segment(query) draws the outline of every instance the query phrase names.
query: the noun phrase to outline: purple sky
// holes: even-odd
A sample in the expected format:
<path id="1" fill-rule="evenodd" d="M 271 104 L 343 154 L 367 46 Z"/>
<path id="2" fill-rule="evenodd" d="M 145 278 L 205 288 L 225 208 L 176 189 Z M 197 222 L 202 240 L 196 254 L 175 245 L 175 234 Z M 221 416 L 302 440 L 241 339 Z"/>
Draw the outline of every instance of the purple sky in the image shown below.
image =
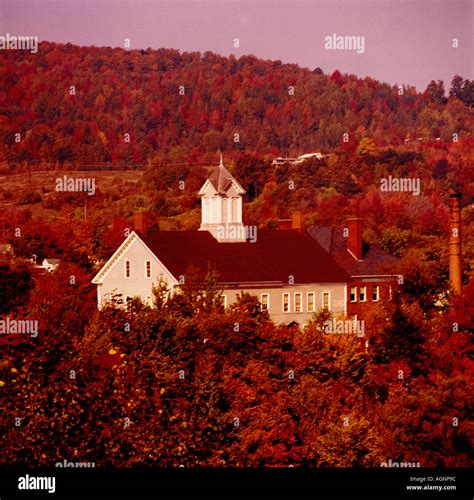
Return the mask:
<path id="1" fill-rule="evenodd" d="M 461 74 L 465 78 L 473 79 L 472 0 L 178 0 L 0 0 L 0 35 L 38 35 L 39 39 L 90 46 L 123 46 L 125 37 L 131 39 L 132 48 L 175 48 L 187 51 L 212 51 L 225 55 L 253 54 L 264 59 L 277 59 L 298 64 L 313 69 L 319 65 L 326 74 L 336 69 L 363 77 L 367 75 L 392 84 L 409 83 L 423 91 L 430 79 L 443 79 L 447 89 L 455 73 Z M 360 35 L 365 37 L 365 52 L 328 50 L 324 49 L 324 37 L 334 33 L 341 35 Z M 452 48 L 452 38 L 459 38 L 459 49 Z M 234 38 L 239 38 L 241 48 L 233 48 Z"/>

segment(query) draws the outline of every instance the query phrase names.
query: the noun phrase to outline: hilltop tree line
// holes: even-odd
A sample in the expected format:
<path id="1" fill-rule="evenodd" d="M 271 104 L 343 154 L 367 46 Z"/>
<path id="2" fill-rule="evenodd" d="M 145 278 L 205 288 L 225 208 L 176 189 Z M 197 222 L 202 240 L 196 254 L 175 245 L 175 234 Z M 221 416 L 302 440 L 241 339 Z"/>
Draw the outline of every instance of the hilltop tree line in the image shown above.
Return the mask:
<path id="1" fill-rule="evenodd" d="M 318 67 L 315 71 L 279 61 L 261 60 L 251 55 L 223 57 L 212 53 L 186 52 L 170 49 L 127 50 L 76 46 L 42 42 L 37 54 L 3 51 L 0 57 L 0 162 L 96 163 L 141 165 L 156 154 L 182 148 L 190 162 L 221 149 L 233 153 L 252 151 L 275 155 L 335 148 L 343 143 L 344 134 L 358 142 L 367 135 L 378 145 L 399 144 L 418 137 L 451 141 L 454 133 L 461 137 L 468 134 L 469 107 L 473 105 L 473 82 L 456 75 L 447 99 L 443 82 L 431 82 L 423 94 L 408 86 L 391 86 L 368 77 L 363 79 L 336 71 L 326 76 Z"/>

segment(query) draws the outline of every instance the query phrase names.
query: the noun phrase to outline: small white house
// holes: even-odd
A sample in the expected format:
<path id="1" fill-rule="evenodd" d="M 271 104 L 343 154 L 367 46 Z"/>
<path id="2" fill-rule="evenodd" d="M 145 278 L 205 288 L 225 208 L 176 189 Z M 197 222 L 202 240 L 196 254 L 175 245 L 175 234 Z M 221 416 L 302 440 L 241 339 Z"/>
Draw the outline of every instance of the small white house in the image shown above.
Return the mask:
<path id="1" fill-rule="evenodd" d="M 53 272 L 59 265 L 61 261 L 60 259 L 50 258 L 45 258 L 39 267 L 43 268 L 49 272 Z"/>
<path id="2" fill-rule="evenodd" d="M 295 158 L 293 157 L 281 157 L 275 158 L 272 162 L 272 166 L 278 166 L 287 163 L 292 165 L 296 165 L 302 163 L 306 160 L 311 158 L 315 158 L 320 160 L 327 156 L 319 152 L 313 153 L 307 153 L 299 156 Z"/>

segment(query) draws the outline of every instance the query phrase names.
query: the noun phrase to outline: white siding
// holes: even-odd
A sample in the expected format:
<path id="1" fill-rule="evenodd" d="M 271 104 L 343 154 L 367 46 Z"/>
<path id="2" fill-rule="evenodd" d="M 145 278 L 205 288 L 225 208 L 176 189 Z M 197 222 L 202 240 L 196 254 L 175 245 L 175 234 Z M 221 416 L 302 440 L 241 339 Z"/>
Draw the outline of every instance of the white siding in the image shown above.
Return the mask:
<path id="1" fill-rule="evenodd" d="M 138 296 L 145 302 L 147 296 L 152 298 L 152 285 L 156 285 L 161 275 L 172 287 L 175 282 L 173 277 L 151 251 L 146 246 L 138 237 L 115 262 L 105 275 L 103 279 L 103 283 L 99 285 L 100 291 L 98 298 L 102 304 L 111 298 L 112 294 L 121 294 L 123 298 L 127 296 L 133 297 Z M 147 260 L 151 262 L 151 279 L 145 277 L 145 263 Z M 124 278 L 125 259 L 130 261 L 130 278 Z"/>
<path id="2" fill-rule="evenodd" d="M 308 293 L 314 293 L 314 306 L 317 313 L 322 307 L 322 296 L 323 292 L 329 292 L 331 312 L 335 318 L 344 317 L 345 313 L 345 284 L 341 283 L 332 283 L 330 284 L 313 284 L 289 286 L 274 288 L 265 288 L 225 289 L 223 292 L 227 299 L 227 304 L 231 304 L 235 301 L 238 294 L 244 291 L 256 296 L 261 301 L 261 294 L 268 294 L 269 300 L 269 313 L 272 320 L 277 324 L 281 323 L 286 324 L 295 321 L 301 325 L 305 324 L 311 317 L 314 313 L 307 310 L 307 303 L 306 298 Z M 301 301 L 302 313 L 295 313 L 295 293 L 301 293 Z M 289 312 L 283 312 L 283 294 L 289 294 L 289 303 L 290 307 Z"/>

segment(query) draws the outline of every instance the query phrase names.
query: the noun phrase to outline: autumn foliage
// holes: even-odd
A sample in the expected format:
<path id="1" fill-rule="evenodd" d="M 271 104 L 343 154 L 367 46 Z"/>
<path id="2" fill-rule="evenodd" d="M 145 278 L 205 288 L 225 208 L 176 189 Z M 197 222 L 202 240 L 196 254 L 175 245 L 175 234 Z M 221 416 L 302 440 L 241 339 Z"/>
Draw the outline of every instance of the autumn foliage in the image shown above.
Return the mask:
<path id="1" fill-rule="evenodd" d="M 474 295 L 471 265 L 473 259 L 472 200 L 474 195 L 472 83 L 455 77 L 448 98 L 439 82 L 432 82 L 423 93 L 337 72 L 330 74 L 248 56 L 226 58 L 210 53 L 184 53 L 170 49 L 128 51 L 41 42 L 38 55 L 0 53 L 0 244 L 11 244 L 14 258 L 0 258 L 0 317 L 38 319 L 39 337 L 0 335 L 0 461 L 7 464 L 51 465 L 64 460 L 116 466 L 352 466 L 377 467 L 388 460 L 418 462 L 423 466 L 464 466 L 472 463 L 474 430 L 471 417 L 473 376 L 472 349 L 469 339 Z M 218 164 L 217 150 L 224 150 L 225 163 L 246 190 L 243 223 L 273 230 L 295 210 L 301 210 L 306 228 L 312 225 L 343 227 L 347 217 L 358 216 L 365 220 L 364 240 L 397 256 L 404 281 L 393 301 L 373 307 L 367 314 L 367 353 L 356 336 L 324 333 L 319 312 L 305 328 L 274 325 L 252 295 L 242 295 L 237 303 L 223 310 L 216 276 L 197 280 L 172 298 L 157 284 L 155 309 L 134 300 L 126 308 L 97 309 L 92 277 L 132 230 L 134 211 L 151 210 L 162 230 L 198 229 L 200 221 L 199 191 L 211 167 Z M 464 295 L 454 298 L 448 282 L 448 194 L 462 189 L 463 273 Z M 56 192 L 55 177 L 83 169 L 98 182 L 95 194 Z M 380 192 L 380 180 L 389 176 L 420 178 L 421 194 Z M 272 165 L 272 157 L 322 151 L 326 156 L 296 164 Z M 36 265 L 45 257 L 62 260 L 56 272 L 39 271 Z"/>
<path id="2" fill-rule="evenodd" d="M 471 456 L 473 429 L 468 408 L 472 401 L 472 366 L 466 325 L 461 323 L 460 332 L 452 333 L 452 318 L 436 315 L 430 319 L 412 311 L 402 293 L 388 310 L 380 311 L 373 320 L 379 327 L 368 354 L 361 352 L 359 339 L 349 335 L 327 334 L 320 328 L 319 312 L 304 330 L 274 325 L 253 296 L 245 295 L 231 308 L 223 310 L 213 280 L 204 281 L 202 288 L 190 287 L 171 300 L 158 302 L 154 310 L 134 299 L 126 309 L 109 308 L 97 313 L 86 277 L 77 269 L 68 268 L 44 277 L 40 294 L 32 293 L 28 309 L 40 317 L 41 333 L 37 339 L 26 339 L 14 345 L 3 342 L 0 369 L 2 400 L 2 462 L 30 465 L 51 465 L 63 459 L 94 462 L 97 466 L 166 465 L 209 466 L 378 466 L 385 461 L 418 461 L 424 466 L 466 466 Z M 77 276 L 76 284 L 70 285 L 70 276 Z"/>
<path id="3" fill-rule="evenodd" d="M 0 61 L 0 161 L 19 163 L 24 161 L 89 165 L 103 164 L 140 166 L 157 153 L 181 148 L 190 164 L 204 153 L 215 153 L 219 148 L 230 152 L 257 151 L 275 156 L 332 149 L 341 145 L 355 149 L 366 135 L 378 145 L 399 144 L 418 139 L 451 142 L 455 133 L 460 138 L 468 136 L 471 119 L 468 106 L 474 103 L 473 83 L 456 75 L 449 100 L 439 96 L 439 85 L 433 82 L 423 94 L 408 86 L 392 86 L 367 77 L 363 79 L 336 71 L 331 75 L 279 61 L 265 61 L 250 55 L 239 57 L 224 57 L 208 52 L 182 52 L 171 49 L 130 50 L 76 46 L 42 41 L 37 54 L 1 52 Z"/>

